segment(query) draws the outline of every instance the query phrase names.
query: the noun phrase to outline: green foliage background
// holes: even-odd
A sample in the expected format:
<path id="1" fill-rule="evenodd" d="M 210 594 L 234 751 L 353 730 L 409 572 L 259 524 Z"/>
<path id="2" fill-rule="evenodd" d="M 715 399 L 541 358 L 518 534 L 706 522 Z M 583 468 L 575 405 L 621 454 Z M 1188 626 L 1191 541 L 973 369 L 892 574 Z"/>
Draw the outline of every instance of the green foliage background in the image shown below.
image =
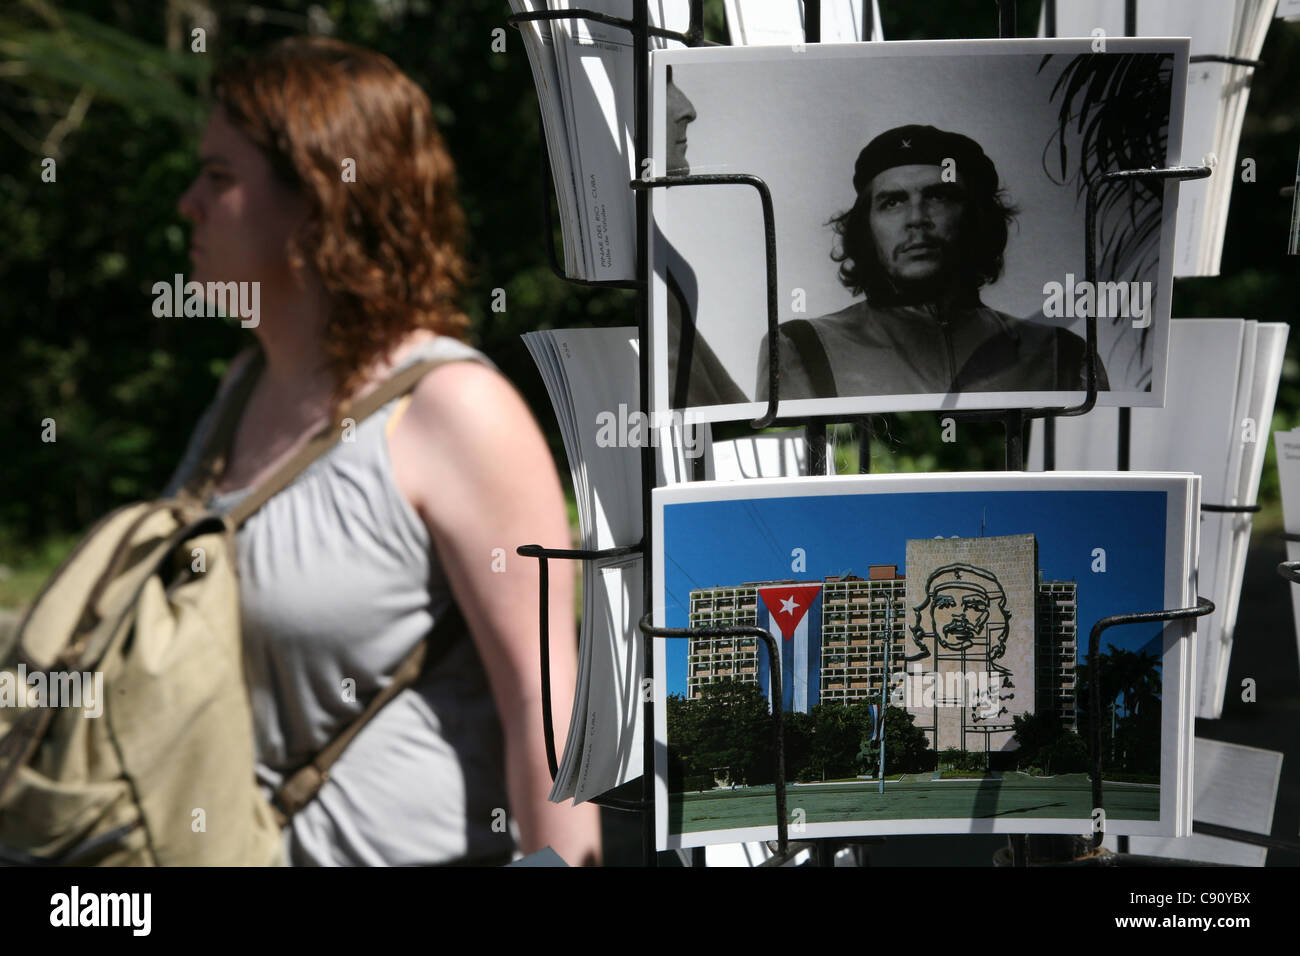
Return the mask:
<path id="1" fill-rule="evenodd" d="M 493 30 L 505 24 L 505 0 L 278 0 L 265 8 L 224 0 L 19 0 L 0 11 L 0 268 L 0 462 L 0 606 L 22 602 L 79 531 L 110 507 L 159 492 L 226 363 L 250 334 L 220 320 L 155 319 L 150 312 L 152 283 L 187 270 L 187 231 L 175 203 L 194 174 L 206 78 L 221 55 L 317 28 L 387 54 L 427 90 L 460 172 L 461 194 L 469 221 L 474 278 L 463 299 L 478 341 L 527 397 L 567 472 L 549 404 L 519 335 L 533 329 L 634 323 L 631 293 L 580 289 L 551 275 L 542 240 L 537 100 L 519 35 L 506 29 L 507 52 L 492 53 Z M 1253 89 L 1239 156 L 1257 161 L 1257 183 L 1235 185 L 1221 277 L 1178 282 L 1173 307 L 1177 316 L 1233 316 L 1290 321 L 1297 298 L 1297 260 L 1284 255 L 1291 203 L 1278 189 L 1293 182 L 1299 134 L 1300 29 L 1280 22 L 1272 28 Z M 874 416 L 873 471 L 1001 468 L 1001 430 L 996 424 L 962 424 L 957 443 L 943 444 L 934 414 Z M 894 39 L 985 37 L 997 32 L 993 2 L 883 3 L 885 34 Z M 1300 421 L 1300 366 L 1288 360 L 1274 428 Z M 1271 434 L 1263 435 L 1270 446 L 1259 531 L 1278 526 Z M 192 15 L 210 11 L 206 54 L 189 52 Z M 857 469 L 856 446 L 848 429 L 839 429 L 838 467 Z M 706 36 L 724 40 L 720 0 L 707 0 Z M 1019 30 L 1026 37 L 1035 31 L 1037 4 L 1021 2 Z M 495 287 L 507 290 L 508 311 L 494 314 L 487 306 Z M 57 182 L 41 182 L 41 159 L 57 159 Z M 44 419 L 57 422 L 57 443 L 40 441 Z M 509 461 L 509 436 L 501 436 L 501 460 Z"/>

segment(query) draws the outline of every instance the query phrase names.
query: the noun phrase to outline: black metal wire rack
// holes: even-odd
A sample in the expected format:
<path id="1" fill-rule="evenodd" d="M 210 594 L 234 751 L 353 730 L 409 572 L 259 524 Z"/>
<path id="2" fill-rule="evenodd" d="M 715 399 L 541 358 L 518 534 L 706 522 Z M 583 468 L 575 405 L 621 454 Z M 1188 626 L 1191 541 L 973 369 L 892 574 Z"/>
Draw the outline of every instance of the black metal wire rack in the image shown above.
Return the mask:
<path id="1" fill-rule="evenodd" d="M 776 424 L 803 425 L 809 449 L 810 473 L 825 473 L 829 418 L 780 419 L 780 364 L 777 357 L 776 229 L 770 192 L 761 178 L 745 174 L 668 176 L 630 181 L 636 197 L 636 279 L 615 281 L 577 279 L 564 274 L 555 255 L 549 191 L 549 162 L 543 142 L 541 180 L 546 253 L 553 273 L 566 281 L 584 286 L 628 289 L 637 292 L 637 324 L 641 342 L 649 341 L 649 263 L 646 246 L 649 189 L 704 185 L 745 185 L 757 190 L 763 211 L 766 262 L 769 398 L 765 414 L 749 423 L 756 430 Z M 643 169 L 649 140 L 648 69 L 651 37 L 666 37 L 694 47 L 703 42 L 703 0 L 690 0 L 690 28 L 683 34 L 650 26 L 647 2 L 634 2 L 631 20 L 585 9 L 517 14 L 506 19 L 513 26 L 533 20 L 587 19 L 628 31 L 633 38 L 636 166 Z M 635 544 L 600 550 L 551 549 L 535 544 L 520 546 L 516 553 L 539 561 L 542 706 L 548 763 L 553 779 L 557 773 L 549 667 L 548 560 L 595 560 L 653 553 L 651 492 L 656 483 L 654 449 L 647 444 L 640 449 L 643 535 Z M 1024 470 L 1024 425 L 1031 418 L 1045 419 L 1045 469 L 1054 466 L 1054 418 L 1087 414 L 1095 407 L 1098 394 L 1097 320 L 1094 309 L 1086 318 L 1085 398 L 1077 405 L 1058 408 L 946 411 L 945 416 L 967 420 L 1001 420 L 1005 429 L 1005 464 L 1008 471 Z M 771 660 L 777 660 L 775 641 L 767 631 L 756 627 L 663 628 L 652 625 L 653 587 L 651 561 L 642 560 L 644 615 L 640 621 L 645 677 L 654 681 L 653 639 L 723 636 L 754 637 L 764 642 Z M 606 808 L 642 813 L 643 863 L 655 866 L 653 701 L 645 702 L 641 799 L 629 800 L 605 794 L 590 801 Z M 1112 171 L 1086 189 L 1086 274 L 1089 282 L 1096 282 L 1097 190 L 1104 184 L 1145 179 L 1185 180 L 1209 177 L 1209 166 Z M 772 695 L 774 740 L 777 764 L 774 813 L 778 837 L 773 866 L 788 862 L 809 843 L 789 843 L 785 783 L 782 696 L 778 688 Z M 1094 697 L 1100 692 L 1096 676 L 1098 645 L 1103 630 L 1127 624 L 1186 619 L 1212 613 L 1214 604 L 1200 597 L 1196 606 L 1109 616 L 1097 622 L 1091 631 L 1089 657 Z M 1016 37 L 1016 0 L 996 0 L 1000 38 Z M 1088 743 L 1093 767 L 1094 807 L 1102 808 L 1099 726 Z M 805 0 L 806 43 L 820 41 L 820 0 Z M 639 349 L 639 407 L 649 409 L 649 351 Z M 858 419 L 861 471 L 869 471 L 871 435 L 868 419 Z M 1056 862 L 1072 863 L 1071 837 L 1058 837 L 1050 855 Z M 1120 469 L 1127 469 L 1128 409 L 1121 409 Z M 1013 860 L 1018 866 L 1027 863 L 1026 837 L 1010 837 Z M 1300 561 L 1279 566 L 1279 574 L 1300 584 Z M 1135 33 L 1135 0 L 1126 0 L 1126 33 Z M 1203 511 L 1256 511 L 1258 506 L 1208 505 Z M 864 36 L 871 36 L 872 2 L 864 0 Z M 1047 3 L 1047 34 L 1055 35 L 1055 3 Z M 833 856 L 825 845 L 813 845 L 823 862 Z M 1193 828 L 1199 832 L 1227 831 L 1197 822 Z M 1245 843 L 1269 839 L 1235 831 Z M 1087 862 L 1114 864 L 1114 860 L 1096 856 Z M 1097 829 L 1091 840 L 1099 847 L 1104 833 Z M 1171 862 L 1160 858 L 1134 857 L 1133 861 Z M 1229 62 L 1238 63 L 1239 57 L 1201 57 Z M 701 477 L 703 457 L 696 460 L 695 478 Z M 780 682 L 780 667 L 770 667 L 773 680 Z M 844 846 L 862 842 L 848 839 L 836 842 Z"/>

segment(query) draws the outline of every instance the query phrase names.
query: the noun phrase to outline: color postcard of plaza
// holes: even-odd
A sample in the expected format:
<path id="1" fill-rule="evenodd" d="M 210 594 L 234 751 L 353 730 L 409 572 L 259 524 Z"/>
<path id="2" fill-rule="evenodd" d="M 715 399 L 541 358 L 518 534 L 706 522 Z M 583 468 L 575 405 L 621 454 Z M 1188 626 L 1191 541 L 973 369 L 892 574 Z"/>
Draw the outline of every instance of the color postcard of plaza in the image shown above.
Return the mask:
<path id="1" fill-rule="evenodd" d="M 1089 834 L 1097 820 L 1092 793 L 1089 631 L 1104 616 L 1193 605 L 1199 478 L 1172 474 L 1045 473 L 827 477 L 696 483 L 654 490 L 655 624 L 670 627 L 750 626 L 769 631 L 779 648 L 776 662 L 757 636 L 711 634 L 658 640 L 655 651 L 656 831 L 660 849 L 775 838 L 775 758 L 770 717 L 774 693 L 782 700 L 787 807 L 792 837 L 955 832 Z M 1189 828 L 1191 621 L 1119 625 L 1102 632 L 1098 657 L 1104 827 L 1107 834 L 1181 834 Z"/>

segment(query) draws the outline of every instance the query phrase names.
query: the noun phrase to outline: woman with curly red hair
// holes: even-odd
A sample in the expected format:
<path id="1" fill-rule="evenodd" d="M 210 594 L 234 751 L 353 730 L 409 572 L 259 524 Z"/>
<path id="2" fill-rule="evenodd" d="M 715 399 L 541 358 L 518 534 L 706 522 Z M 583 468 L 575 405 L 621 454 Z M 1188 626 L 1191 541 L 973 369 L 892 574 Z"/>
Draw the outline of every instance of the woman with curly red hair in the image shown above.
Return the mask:
<path id="1" fill-rule="evenodd" d="M 598 811 L 551 804 L 540 714 L 537 569 L 513 553 L 519 543 L 568 543 L 569 531 L 560 483 L 544 439 L 522 399 L 485 356 L 464 342 L 468 321 L 454 304 L 465 273 L 453 168 L 423 92 L 385 57 L 331 39 L 296 37 L 221 70 L 214 81 L 215 106 L 201 144 L 199 176 L 180 200 L 180 212 L 192 222 L 192 281 L 261 283 L 257 344 L 233 360 L 218 396 L 246 374 L 256 375 L 210 505 L 227 510 L 295 453 L 323 425 L 398 369 L 428 358 L 452 359 L 425 374 L 413 392 L 368 418 L 244 522 L 237 539 L 246 668 L 254 713 L 259 779 L 269 794 L 349 724 L 455 601 L 469 632 L 440 651 L 437 664 L 385 706 L 348 746 L 314 799 L 293 817 L 285 832 L 289 862 L 309 865 L 493 863 L 550 845 L 572 864 L 599 861 Z M 571 577 L 553 576 L 550 587 L 554 693 L 569 700 L 576 671 Z M 217 401 L 198 424 L 171 490 L 187 481 Z"/>

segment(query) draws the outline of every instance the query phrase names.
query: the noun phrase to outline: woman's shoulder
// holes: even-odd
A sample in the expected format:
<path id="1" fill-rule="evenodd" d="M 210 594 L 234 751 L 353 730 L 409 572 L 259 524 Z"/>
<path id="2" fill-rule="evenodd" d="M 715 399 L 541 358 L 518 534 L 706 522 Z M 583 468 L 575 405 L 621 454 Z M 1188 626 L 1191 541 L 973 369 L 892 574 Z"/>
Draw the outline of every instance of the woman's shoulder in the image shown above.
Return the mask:
<path id="1" fill-rule="evenodd" d="M 456 360 L 443 363 L 424 375 L 410 394 L 411 399 L 389 440 L 390 454 L 401 486 L 416 506 L 447 500 L 453 490 L 468 498 L 503 490 L 515 480 L 525 479 L 543 464 L 552 467 L 548 448 L 529 407 L 510 381 L 488 361 Z"/>
<path id="2" fill-rule="evenodd" d="M 510 426 L 522 411 L 531 424 L 531 413 L 512 383 L 490 362 L 473 360 L 473 356 L 465 355 L 438 365 L 423 376 L 411 392 L 411 401 L 406 415 L 429 440 L 444 437 L 472 440 L 485 437 L 484 432 Z M 493 440 L 509 437 L 498 433 Z"/>

